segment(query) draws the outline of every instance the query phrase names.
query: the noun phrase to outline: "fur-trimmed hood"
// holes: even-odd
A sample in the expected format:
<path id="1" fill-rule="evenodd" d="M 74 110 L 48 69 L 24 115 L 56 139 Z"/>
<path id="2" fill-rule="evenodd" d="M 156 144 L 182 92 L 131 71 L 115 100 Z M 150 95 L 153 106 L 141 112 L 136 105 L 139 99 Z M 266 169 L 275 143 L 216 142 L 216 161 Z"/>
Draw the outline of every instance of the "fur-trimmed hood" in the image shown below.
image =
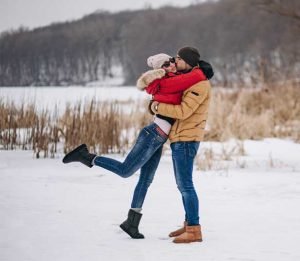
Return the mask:
<path id="1" fill-rule="evenodd" d="M 140 76 L 137 81 L 136 85 L 138 89 L 142 91 L 152 82 L 157 79 L 159 79 L 163 78 L 166 74 L 165 70 L 163 69 L 153 69 L 155 70 L 151 70 L 147 71 Z"/>

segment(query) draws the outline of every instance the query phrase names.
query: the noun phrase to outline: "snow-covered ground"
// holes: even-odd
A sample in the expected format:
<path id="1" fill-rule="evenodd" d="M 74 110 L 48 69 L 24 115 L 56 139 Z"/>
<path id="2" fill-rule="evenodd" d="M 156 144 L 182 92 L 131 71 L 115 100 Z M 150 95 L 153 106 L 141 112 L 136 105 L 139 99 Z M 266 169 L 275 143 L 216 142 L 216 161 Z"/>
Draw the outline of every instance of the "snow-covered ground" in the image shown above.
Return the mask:
<path id="1" fill-rule="evenodd" d="M 92 86 L 88 87 L 0 87 L 0 101 L 2 100 L 6 102 L 13 102 L 17 105 L 26 104 L 35 104 L 38 110 L 47 109 L 53 110 L 57 107 L 59 111 L 63 112 L 67 103 L 74 104 L 79 101 L 82 103 L 89 102 L 93 99 L 96 101 L 116 101 L 114 100 L 122 101 L 133 100 L 133 101 L 146 99 L 150 99 L 152 97 L 144 92 L 140 91 L 134 86 L 122 87 L 101 87 Z"/>
<path id="2" fill-rule="evenodd" d="M 262 260 L 283 261 L 300 260 L 300 145 L 287 140 L 268 139 L 261 141 L 246 141 L 243 146 L 247 155 L 238 158 L 245 162 L 245 169 L 229 164 L 226 168 L 204 172 L 195 170 L 194 179 L 200 202 L 204 242 L 179 245 L 173 243 L 167 236 L 170 231 L 177 228 L 183 222 L 183 210 L 179 193 L 176 188 L 169 150 L 164 154 L 156 176 L 145 201 L 140 229 L 146 238 L 142 240 L 131 239 L 119 228 L 119 224 L 126 218 L 134 187 L 138 179 L 138 173 L 127 179 L 123 179 L 114 174 L 97 167 L 90 169 L 77 163 L 65 165 L 61 163 L 62 155 L 55 159 L 34 159 L 31 151 L 0 151 L 0 261 L 54 261 L 142 260 L 210 260 L 223 261 Z M 199 153 L 211 147 L 218 150 L 221 144 L 202 143 Z M 121 155 L 114 155 L 115 158 L 122 159 Z"/>

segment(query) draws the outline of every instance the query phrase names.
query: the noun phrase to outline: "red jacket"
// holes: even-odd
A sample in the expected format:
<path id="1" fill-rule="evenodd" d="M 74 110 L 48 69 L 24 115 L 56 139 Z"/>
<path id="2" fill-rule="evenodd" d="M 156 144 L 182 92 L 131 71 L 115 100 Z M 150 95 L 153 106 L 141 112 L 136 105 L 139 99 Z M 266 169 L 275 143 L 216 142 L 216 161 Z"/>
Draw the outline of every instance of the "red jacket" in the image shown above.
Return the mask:
<path id="1" fill-rule="evenodd" d="M 208 80 L 200 68 L 194 68 L 191 72 L 184 74 L 179 74 L 169 73 L 164 77 L 160 79 L 155 80 L 151 83 L 150 83 L 146 89 L 147 93 L 152 94 L 154 100 L 159 102 L 173 104 L 180 104 L 183 92 L 190 87 L 200 81 Z"/>

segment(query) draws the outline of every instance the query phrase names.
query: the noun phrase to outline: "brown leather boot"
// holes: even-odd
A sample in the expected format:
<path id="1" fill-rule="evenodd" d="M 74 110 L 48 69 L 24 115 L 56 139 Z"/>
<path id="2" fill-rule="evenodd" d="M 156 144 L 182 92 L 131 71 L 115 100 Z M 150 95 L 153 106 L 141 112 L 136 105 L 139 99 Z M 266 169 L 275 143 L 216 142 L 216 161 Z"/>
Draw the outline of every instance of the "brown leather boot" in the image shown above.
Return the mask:
<path id="1" fill-rule="evenodd" d="M 186 231 L 182 234 L 174 239 L 173 242 L 176 243 L 185 243 L 198 242 L 202 242 L 202 238 L 201 227 L 200 225 L 195 225 L 197 226 L 186 226 Z"/>
<path id="2" fill-rule="evenodd" d="M 169 237 L 176 237 L 182 234 L 186 231 L 187 222 L 185 220 L 183 226 L 184 227 L 182 227 L 179 229 L 174 231 L 169 234 Z"/>

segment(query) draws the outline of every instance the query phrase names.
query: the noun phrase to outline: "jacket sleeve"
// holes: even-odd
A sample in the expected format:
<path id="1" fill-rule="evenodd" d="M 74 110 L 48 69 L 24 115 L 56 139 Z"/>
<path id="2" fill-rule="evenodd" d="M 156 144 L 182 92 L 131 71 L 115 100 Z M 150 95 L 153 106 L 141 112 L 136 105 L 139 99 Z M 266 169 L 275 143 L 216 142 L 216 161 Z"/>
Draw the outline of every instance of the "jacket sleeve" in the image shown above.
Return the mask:
<path id="1" fill-rule="evenodd" d="M 191 72 L 173 77 L 162 79 L 160 80 L 159 85 L 159 92 L 162 93 L 174 93 L 184 91 L 200 81 L 206 80 L 206 78 L 202 71 L 199 69 L 195 69 L 191 71 Z"/>
<path id="2" fill-rule="evenodd" d="M 141 75 L 137 81 L 136 85 L 139 90 L 143 90 L 152 82 L 157 79 L 160 79 L 164 77 L 166 73 L 164 69 L 155 69 L 153 70 L 149 70 Z"/>
<path id="3" fill-rule="evenodd" d="M 159 79 L 155 79 L 157 80 L 152 81 L 145 89 L 148 94 L 150 94 L 154 95 L 159 92 L 159 85 L 161 80 Z"/>
<path id="4" fill-rule="evenodd" d="M 159 103 L 157 111 L 158 114 L 169 117 L 177 119 L 184 120 L 188 118 L 192 115 L 208 96 L 209 89 L 206 84 L 205 86 L 200 86 L 202 87 L 197 90 L 187 90 L 184 95 L 182 99 L 182 101 L 180 105 L 176 105 L 161 103 Z"/>

